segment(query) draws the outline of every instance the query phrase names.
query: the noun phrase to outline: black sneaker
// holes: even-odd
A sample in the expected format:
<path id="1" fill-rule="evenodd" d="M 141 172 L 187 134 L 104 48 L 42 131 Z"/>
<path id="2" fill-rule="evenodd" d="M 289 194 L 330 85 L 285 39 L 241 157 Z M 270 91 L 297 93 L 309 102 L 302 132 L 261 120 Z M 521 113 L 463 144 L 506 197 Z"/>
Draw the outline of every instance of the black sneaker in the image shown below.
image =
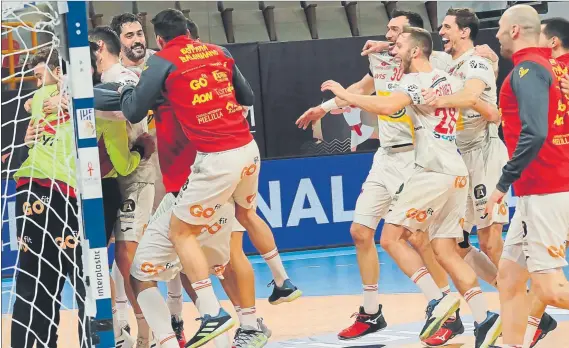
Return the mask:
<path id="1" fill-rule="evenodd" d="M 428 305 L 426 311 L 426 322 L 421 331 L 419 340 L 424 341 L 435 334 L 439 330 L 449 317 L 459 309 L 460 304 L 460 300 L 452 295 L 444 295 L 441 299 L 435 300 L 431 300 Z"/>
<path id="2" fill-rule="evenodd" d="M 425 346 L 430 347 L 435 347 L 444 345 L 453 338 L 458 335 L 463 334 L 465 330 L 462 322 L 459 315 L 460 309 L 455 313 L 457 315 L 453 318 L 449 318 L 435 334 L 426 340 L 422 342 Z"/>
<path id="3" fill-rule="evenodd" d="M 534 336 L 533 341 L 529 348 L 535 347 L 535 345 L 549 333 L 557 328 L 557 321 L 547 313 L 544 313 L 541 319 L 540 323 L 536 332 Z"/>
<path id="4" fill-rule="evenodd" d="M 184 323 L 182 319 L 178 320 L 173 314 L 171 317 L 171 324 L 173 329 L 176 336 L 176 338 L 180 347 L 184 347 L 186 343 L 186 341 L 184 333 Z"/>
<path id="5" fill-rule="evenodd" d="M 359 313 L 354 313 L 352 317 L 356 316 L 356 321 L 349 327 L 343 330 L 337 335 L 340 340 L 345 340 L 356 339 L 364 336 L 368 334 L 376 332 L 382 330 L 387 327 L 386 322 L 382 313 L 382 306 L 380 303 L 378 313 L 372 315 L 365 313 L 363 305 L 359 307 Z"/>
<path id="6" fill-rule="evenodd" d="M 474 321 L 475 348 L 489 348 L 496 342 L 500 335 L 502 331 L 502 326 L 501 319 L 497 313 L 489 312 L 488 310 L 486 320 L 479 324 Z"/>
<path id="7" fill-rule="evenodd" d="M 273 291 L 269 298 L 269 303 L 273 305 L 277 305 L 286 302 L 291 302 L 295 300 L 301 296 L 302 292 L 295 286 L 293 284 L 290 279 L 286 279 L 281 287 L 278 287 L 274 281 L 274 280 L 269 283 L 268 286 L 274 285 Z"/>
<path id="8" fill-rule="evenodd" d="M 196 333 L 185 346 L 187 348 L 194 348 L 202 346 L 214 338 L 229 330 L 235 324 L 235 320 L 221 307 L 218 315 L 214 317 L 206 314 L 203 318 L 196 319 L 196 321 L 202 320 L 200 327 Z"/>

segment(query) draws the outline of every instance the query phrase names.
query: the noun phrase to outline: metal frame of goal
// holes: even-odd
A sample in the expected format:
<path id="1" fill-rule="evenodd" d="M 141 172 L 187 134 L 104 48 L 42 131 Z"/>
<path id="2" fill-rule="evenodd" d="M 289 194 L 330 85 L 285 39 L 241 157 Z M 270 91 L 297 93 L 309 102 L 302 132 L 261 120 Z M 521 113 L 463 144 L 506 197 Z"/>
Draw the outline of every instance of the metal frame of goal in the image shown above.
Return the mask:
<path id="1" fill-rule="evenodd" d="M 88 41 L 87 6 L 86 1 L 58 1 L 56 6 L 61 24 L 54 29 L 60 41 L 59 51 L 62 58 L 66 61 L 71 100 L 69 112 L 73 119 L 77 157 L 77 180 L 79 192 L 78 198 L 80 228 L 83 232 L 84 270 L 87 290 L 85 305 L 88 320 L 86 329 L 91 347 L 115 347 L 113 331 L 110 289 L 110 280 L 105 232 L 99 158 L 95 128 L 95 119 L 89 45 Z"/>

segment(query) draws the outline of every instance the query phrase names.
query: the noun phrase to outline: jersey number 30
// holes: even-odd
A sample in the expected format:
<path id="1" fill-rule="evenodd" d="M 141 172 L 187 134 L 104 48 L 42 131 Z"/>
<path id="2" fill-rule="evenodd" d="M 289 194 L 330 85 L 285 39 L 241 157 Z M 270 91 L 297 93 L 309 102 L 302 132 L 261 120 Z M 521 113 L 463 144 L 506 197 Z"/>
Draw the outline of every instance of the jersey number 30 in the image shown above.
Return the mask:
<path id="1" fill-rule="evenodd" d="M 450 134 L 454 133 L 457 120 L 456 113 L 456 109 L 452 108 L 438 108 L 435 110 L 435 114 L 437 117 L 441 117 L 441 121 L 439 123 L 435 128 L 435 132 L 442 134 Z"/>

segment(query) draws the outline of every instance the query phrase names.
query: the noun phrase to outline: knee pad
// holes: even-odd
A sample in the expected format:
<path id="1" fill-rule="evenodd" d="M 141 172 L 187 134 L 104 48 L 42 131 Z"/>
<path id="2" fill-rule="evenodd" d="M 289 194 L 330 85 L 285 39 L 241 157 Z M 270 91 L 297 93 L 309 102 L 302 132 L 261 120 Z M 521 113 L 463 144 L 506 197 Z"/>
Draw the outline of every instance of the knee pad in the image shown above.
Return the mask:
<path id="1" fill-rule="evenodd" d="M 463 230 L 463 236 L 464 240 L 458 244 L 460 248 L 465 249 L 469 248 L 471 246 L 470 244 L 469 237 L 470 233 L 466 231 Z"/>

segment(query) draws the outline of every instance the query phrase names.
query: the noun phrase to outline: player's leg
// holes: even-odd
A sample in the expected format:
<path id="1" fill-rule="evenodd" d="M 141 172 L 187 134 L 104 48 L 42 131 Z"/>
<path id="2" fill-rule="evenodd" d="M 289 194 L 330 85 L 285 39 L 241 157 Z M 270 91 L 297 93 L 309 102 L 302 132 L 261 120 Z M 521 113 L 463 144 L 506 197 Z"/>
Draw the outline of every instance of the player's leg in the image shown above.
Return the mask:
<path id="1" fill-rule="evenodd" d="M 124 279 L 124 287 L 126 295 L 133 309 L 137 323 L 137 332 L 138 340 L 144 343 L 150 340 L 150 333 L 148 324 L 137 301 L 130 282 L 130 271 L 139 241 L 149 221 L 152 208 L 154 193 L 154 185 L 146 183 L 133 183 L 124 188 L 123 201 L 120 208 L 118 220 L 115 227 L 115 260 L 120 271 Z"/>
<path id="2" fill-rule="evenodd" d="M 535 290 L 535 295 L 545 304 L 569 310 L 569 284 L 561 268 L 567 266 L 565 245 L 566 239 L 566 232 L 569 227 L 569 192 L 563 192 L 540 196 L 529 196 L 527 202 L 527 209 L 524 220 L 528 233 L 524 238 L 527 242 L 527 261 L 533 286 Z"/>
<path id="3" fill-rule="evenodd" d="M 235 168 L 242 168 L 240 164 L 240 157 L 235 155 L 234 151 L 212 154 L 198 154 L 193 166 L 194 170 L 182 188 L 172 209 L 168 237 L 174 246 L 186 275 L 190 280 L 200 300 L 200 313 L 202 317 L 202 325 L 193 338 L 189 340 L 188 346 L 192 347 L 204 344 L 232 327 L 235 322 L 227 312 L 221 308 L 209 278 L 208 264 L 205 255 L 197 238 L 202 232 L 209 233 L 219 230 L 227 221 L 217 213 L 219 209 L 230 200 L 240 177 L 240 171 L 236 173 Z M 226 166 L 218 166 L 221 162 L 225 162 Z"/>
<path id="4" fill-rule="evenodd" d="M 547 306 L 542 302 L 540 301 L 538 297 L 534 295 L 535 291 L 533 285 L 528 293 L 528 296 L 530 305 L 529 308 L 529 315 L 524 336 L 523 346 L 528 348 L 533 347 L 551 331 L 553 331 L 557 326 L 557 321 L 545 312 Z"/>
<path id="5" fill-rule="evenodd" d="M 234 155 L 240 161 L 242 166 L 239 172 L 239 180 L 232 195 L 235 202 L 235 216 L 240 224 L 246 229 L 252 240 L 267 238 L 272 241 L 264 246 L 274 246 L 274 240 L 271 229 L 264 220 L 259 217 L 256 211 L 257 206 L 256 202 L 258 191 L 258 182 L 261 163 L 258 146 L 254 140 L 236 151 Z M 285 302 L 289 302 L 293 301 L 302 295 L 302 292 L 293 284 L 284 270 L 276 245 L 273 249 L 266 252 L 260 250 L 265 260 L 270 266 L 271 270 L 275 269 L 279 269 L 280 279 L 285 278 L 280 286 L 277 282 L 276 278 L 274 284 L 273 292 L 269 298 L 269 303 L 276 305 Z"/>
<path id="6" fill-rule="evenodd" d="M 183 305 L 182 290 L 181 274 L 177 274 L 175 278 L 167 282 L 167 304 L 170 312 L 171 318 L 171 323 L 174 330 L 176 334 L 177 339 L 181 347 L 185 346 L 186 341 L 184 333 L 184 322 L 182 316 Z"/>
<path id="7" fill-rule="evenodd" d="M 441 197 L 444 201 L 444 205 L 439 209 L 434 228 L 430 232 L 433 248 L 438 260 L 448 273 L 459 292 L 465 299 L 472 311 L 475 320 L 476 336 L 476 347 L 487 347 L 495 342 L 501 333 L 501 322 L 498 314 L 489 311 L 486 299 L 479 286 L 476 274 L 472 269 L 457 252 L 456 241 L 463 237 L 462 225 L 468 193 L 466 177 L 456 177 L 448 175 L 437 175 L 436 179 L 440 181 L 441 185 L 446 185 L 446 190 L 440 188 L 446 194 Z"/>

